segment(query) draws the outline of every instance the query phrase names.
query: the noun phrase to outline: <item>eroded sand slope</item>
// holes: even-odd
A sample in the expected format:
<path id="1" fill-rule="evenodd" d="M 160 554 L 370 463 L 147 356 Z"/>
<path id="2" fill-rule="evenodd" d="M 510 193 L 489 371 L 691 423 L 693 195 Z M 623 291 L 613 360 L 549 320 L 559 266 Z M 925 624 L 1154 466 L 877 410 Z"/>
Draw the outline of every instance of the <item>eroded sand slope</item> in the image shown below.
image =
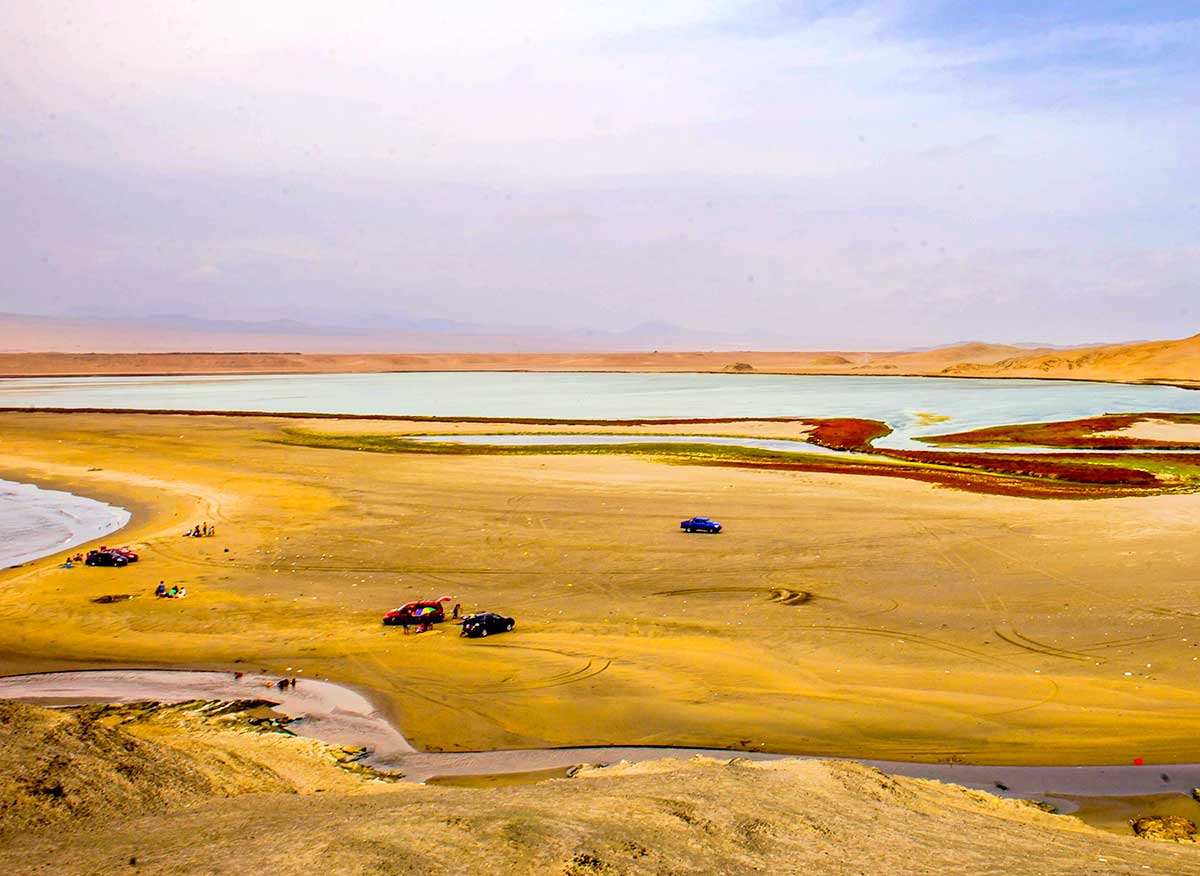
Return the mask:
<path id="1" fill-rule="evenodd" d="M 257 876 L 263 872 L 350 874 L 480 873 L 591 876 L 595 874 L 864 873 L 1127 873 L 1194 874 L 1199 860 L 1196 848 L 1101 833 L 1069 817 L 1050 815 L 1026 804 L 948 785 L 894 778 L 855 764 L 789 761 L 761 765 L 735 759 L 650 763 L 581 772 L 575 779 L 486 790 L 398 785 L 343 771 L 304 742 L 241 724 L 214 726 L 216 707 L 91 709 L 62 712 L 0 703 L 0 788 L 12 803 L 0 809 L 0 850 L 9 874 L 207 873 L 216 876 Z"/>

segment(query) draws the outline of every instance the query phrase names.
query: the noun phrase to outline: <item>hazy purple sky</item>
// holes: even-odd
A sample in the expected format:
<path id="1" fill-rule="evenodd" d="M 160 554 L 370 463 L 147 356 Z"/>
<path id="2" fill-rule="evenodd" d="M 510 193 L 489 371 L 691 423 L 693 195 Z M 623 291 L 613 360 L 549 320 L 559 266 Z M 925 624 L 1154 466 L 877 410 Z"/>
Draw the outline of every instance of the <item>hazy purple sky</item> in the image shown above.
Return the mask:
<path id="1" fill-rule="evenodd" d="M 1179 336 L 1200 331 L 1200 18 L 1195 2 L 1095 3 L 782 2 L 677 0 L 625 2 L 82 2 L 0 0 L 0 312 L 186 314 L 218 319 L 356 320 L 382 315 L 617 330 L 648 320 L 712 330 L 763 329 L 807 345 L 896 346 L 970 339 L 1071 342 Z"/>

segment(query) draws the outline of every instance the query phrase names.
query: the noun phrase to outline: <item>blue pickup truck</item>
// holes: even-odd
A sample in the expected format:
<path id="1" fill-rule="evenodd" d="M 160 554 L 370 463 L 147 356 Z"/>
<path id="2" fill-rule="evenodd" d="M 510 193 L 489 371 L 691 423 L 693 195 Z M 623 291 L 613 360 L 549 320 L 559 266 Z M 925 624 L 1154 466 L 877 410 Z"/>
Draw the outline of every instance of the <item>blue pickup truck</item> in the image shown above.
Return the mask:
<path id="1" fill-rule="evenodd" d="M 680 528 L 687 532 L 705 532 L 715 534 L 720 533 L 722 528 L 721 524 L 706 517 L 695 517 L 681 522 Z"/>

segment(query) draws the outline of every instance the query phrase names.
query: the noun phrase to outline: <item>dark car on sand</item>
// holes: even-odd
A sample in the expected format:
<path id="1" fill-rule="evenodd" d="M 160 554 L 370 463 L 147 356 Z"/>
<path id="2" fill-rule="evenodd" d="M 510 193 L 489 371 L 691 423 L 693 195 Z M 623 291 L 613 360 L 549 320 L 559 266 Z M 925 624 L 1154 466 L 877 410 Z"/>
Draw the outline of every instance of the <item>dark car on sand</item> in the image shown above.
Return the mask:
<path id="1" fill-rule="evenodd" d="M 93 550 L 88 552 L 85 558 L 85 565 L 90 566 L 117 567 L 123 567 L 127 565 L 129 561 L 118 552 L 107 550 Z"/>
<path id="2" fill-rule="evenodd" d="M 706 517 L 695 517 L 680 522 L 680 528 L 687 532 L 705 532 L 715 534 L 720 533 L 722 529 L 721 524 Z"/>
<path id="3" fill-rule="evenodd" d="M 515 625 L 514 619 L 491 612 L 483 612 L 464 616 L 460 636 L 474 637 L 485 637 L 491 634 L 512 631 Z"/>

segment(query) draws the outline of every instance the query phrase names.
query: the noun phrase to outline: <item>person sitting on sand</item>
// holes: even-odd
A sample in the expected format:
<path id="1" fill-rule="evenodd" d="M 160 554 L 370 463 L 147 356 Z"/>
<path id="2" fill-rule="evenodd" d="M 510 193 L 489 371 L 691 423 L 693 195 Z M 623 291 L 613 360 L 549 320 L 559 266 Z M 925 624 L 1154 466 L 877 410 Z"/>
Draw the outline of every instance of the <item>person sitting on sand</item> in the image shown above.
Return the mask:
<path id="1" fill-rule="evenodd" d="M 165 597 L 167 590 L 163 581 L 160 582 L 156 589 L 154 594 L 156 598 L 161 598 Z"/>
<path id="2" fill-rule="evenodd" d="M 208 532 L 208 527 L 207 522 L 203 522 L 200 531 L 200 535 L 207 538 Z"/>
<path id="3" fill-rule="evenodd" d="M 182 586 L 177 590 L 176 598 L 182 598 L 186 596 L 186 587 Z"/>
<path id="4" fill-rule="evenodd" d="M 167 590 L 166 597 L 169 598 L 176 598 L 178 594 L 178 587 L 175 585 L 171 585 L 173 586 Z"/>

